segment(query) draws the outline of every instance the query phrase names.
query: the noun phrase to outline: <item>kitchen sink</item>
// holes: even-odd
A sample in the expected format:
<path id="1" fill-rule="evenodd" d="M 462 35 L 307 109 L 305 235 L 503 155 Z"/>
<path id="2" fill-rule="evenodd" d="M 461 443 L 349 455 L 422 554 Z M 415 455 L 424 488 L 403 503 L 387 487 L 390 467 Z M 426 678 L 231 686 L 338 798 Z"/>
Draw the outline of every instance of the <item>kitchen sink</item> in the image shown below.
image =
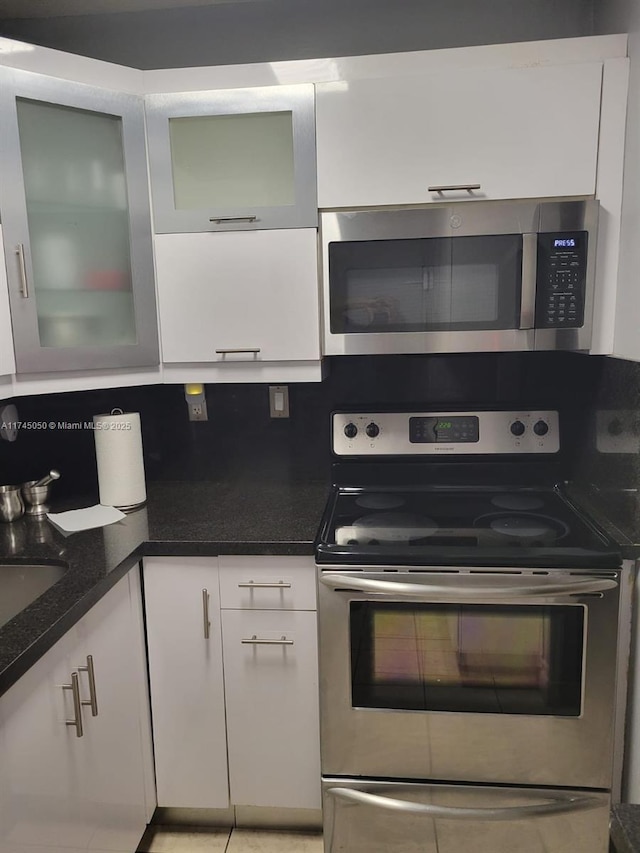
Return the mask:
<path id="1" fill-rule="evenodd" d="M 0 567 L 0 628 L 33 602 L 58 581 L 67 572 L 67 567 L 53 564 L 38 564 L 2 563 Z"/>

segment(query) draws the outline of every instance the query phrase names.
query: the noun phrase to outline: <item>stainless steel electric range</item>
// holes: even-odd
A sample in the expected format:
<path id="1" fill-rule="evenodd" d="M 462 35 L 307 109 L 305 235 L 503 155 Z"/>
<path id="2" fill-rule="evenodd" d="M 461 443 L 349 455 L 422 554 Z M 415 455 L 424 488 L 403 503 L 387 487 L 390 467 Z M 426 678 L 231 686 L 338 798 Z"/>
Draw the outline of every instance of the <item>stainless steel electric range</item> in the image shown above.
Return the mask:
<path id="1" fill-rule="evenodd" d="M 319 581 L 321 743 L 326 853 L 459 853 L 463 848 L 483 853 L 607 853 L 609 809 L 619 790 L 629 638 L 631 572 L 613 542 L 552 483 L 561 443 L 558 412 L 415 412 L 340 412 L 331 416 L 335 487 L 326 510 L 316 546 Z"/>

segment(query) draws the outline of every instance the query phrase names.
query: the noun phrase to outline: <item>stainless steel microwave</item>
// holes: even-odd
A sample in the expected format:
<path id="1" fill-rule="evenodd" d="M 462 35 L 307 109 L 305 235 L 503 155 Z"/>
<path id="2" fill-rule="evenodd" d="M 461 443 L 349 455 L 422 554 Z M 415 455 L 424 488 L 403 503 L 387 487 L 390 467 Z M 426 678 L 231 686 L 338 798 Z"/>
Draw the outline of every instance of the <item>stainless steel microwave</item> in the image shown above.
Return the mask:
<path id="1" fill-rule="evenodd" d="M 599 203 L 592 198 L 568 199 L 508 201 L 473 201 L 416 208 L 322 212 L 321 217 L 324 338 L 324 355 L 554 350 L 589 350 L 594 296 L 596 237 Z"/>

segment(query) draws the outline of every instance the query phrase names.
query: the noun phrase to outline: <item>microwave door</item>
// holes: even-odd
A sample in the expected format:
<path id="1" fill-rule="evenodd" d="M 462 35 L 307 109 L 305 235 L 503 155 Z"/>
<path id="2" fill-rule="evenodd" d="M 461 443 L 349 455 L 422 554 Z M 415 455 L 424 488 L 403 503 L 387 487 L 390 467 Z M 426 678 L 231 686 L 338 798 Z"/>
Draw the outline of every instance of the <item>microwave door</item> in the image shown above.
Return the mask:
<path id="1" fill-rule="evenodd" d="M 534 341 L 535 275 L 536 260 L 535 235 L 500 234 L 327 242 L 324 248 L 325 276 L 324 288 L 325 354 L 421 353 L 532 350 Z"/>

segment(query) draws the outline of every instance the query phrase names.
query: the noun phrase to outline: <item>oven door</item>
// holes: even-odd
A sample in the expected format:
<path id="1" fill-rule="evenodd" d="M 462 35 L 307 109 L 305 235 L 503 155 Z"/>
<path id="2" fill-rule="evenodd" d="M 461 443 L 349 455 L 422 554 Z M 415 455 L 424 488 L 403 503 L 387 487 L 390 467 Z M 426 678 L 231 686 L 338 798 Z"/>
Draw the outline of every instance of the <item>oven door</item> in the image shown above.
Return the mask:
<path id="1" fill-rule="evenodd" d="M 609 795 L 601 792 L 484 787 L 397 783 L 325 778 L 323 782 L 323 807 L 325 834 L 325 852 L 330 853 L 455 853 L 471 849 L 476 853 L 545 853 L 604 853 L 608 849 Z"/>
<path id="2" fill-rule="evenodd" d="M 322 775 L 333 775 L 608 788 L 612 782 L 613 730 L 620 572 L 552 570 L 360 570 L 326 567 L 319 575 Z"/>

